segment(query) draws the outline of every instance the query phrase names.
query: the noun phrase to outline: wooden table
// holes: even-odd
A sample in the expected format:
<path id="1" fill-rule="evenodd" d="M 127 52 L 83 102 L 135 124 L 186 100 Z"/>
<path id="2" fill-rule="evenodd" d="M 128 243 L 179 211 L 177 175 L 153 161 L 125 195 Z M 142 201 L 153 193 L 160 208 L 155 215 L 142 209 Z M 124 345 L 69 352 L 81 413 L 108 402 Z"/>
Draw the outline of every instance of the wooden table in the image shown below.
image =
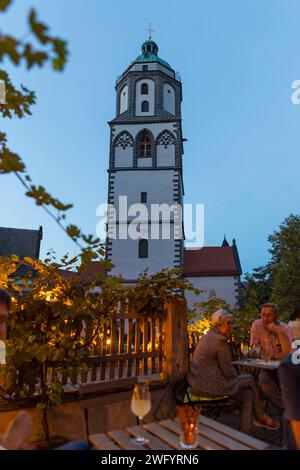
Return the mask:
<path id="1" fill-rule="evenodd" d="M 281 361 L 273 361 L 267 362 L 262 360 L 252 359 L 243 359 L 245 360 L 241 360 L 233 361 L 232 364 L 234 365 L 246 367 L 261 369 L 265 369 L 272 370 L 278 369 L 280 362 Z"/>
<path id="2" fill-rule="evenodd" d="M 154 422 L 146 424 L 142 427 L 138 426 L 129 427 L 124 430 L 115 430 L 105 433 L 91 435 L 89 438 L 91 444 L 98 450 L 183 450 L 179 443 L 180 425 L 176 420 L 168 419 L 158 422 Z M 204 450 L 265 450 L 269 444 L 233 429 L 207 417 L 201 415 L 198 424 L 199 433 L 197 437 L 198 444 L 197 449 Z M 146 446 L 140 446 L 132 443 L 132 437 L 139 435 L 146 437 L 150 441 Z"/>

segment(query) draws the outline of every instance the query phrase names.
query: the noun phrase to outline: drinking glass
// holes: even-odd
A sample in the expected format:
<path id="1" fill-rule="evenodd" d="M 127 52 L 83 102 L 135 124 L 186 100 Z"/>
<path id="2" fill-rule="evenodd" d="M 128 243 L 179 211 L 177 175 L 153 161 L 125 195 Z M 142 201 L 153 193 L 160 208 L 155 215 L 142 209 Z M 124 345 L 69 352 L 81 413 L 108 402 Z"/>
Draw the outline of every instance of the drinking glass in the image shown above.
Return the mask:
<path id="1" fill-rule="evenodd" d="M 252 349 L 252 355 L 254 359 L 259 359 L 261 356 L 261 348 L 259 344 L 255 344 Z"/>
<path id="2" fill-rule="evenodd" d="M 247 343 L 243 343 L 242 341 L 241 346 L 241 352 L 244 356 L 246 360 L 246 358 L 249 352 L 249 347 Z"/>
<path id="3" fill-rule="evenodd" d="M 131 411 L 137 416 L 139 421 L 139 425 L 142 425 L 144 416 L 150 412 L 151 408 L 151 400 L 149 388 L 147 384 L 138 383 L 134 387 L 131 403 Z M 142 436 L 138 436 L 132 439 L 135 444 L 142 445 L 146 444 L 150 441 Z"/>
<path id="4" fill-rule="evenodd" d="M 271 356 L 269 352 L 265 351 L 262 352 L 262 357 L 265 362 L 269 363 L 271 359 Z"/>
<path id="5" fill-rule="evenodd" d="M 183 406 L 177 406 L 177 412 L 181 426 L 182 431 L 180 435 L 180 446 L 185 449 L 192 449 L 196 448 L 198 444 L 197 441 L 197 419 L 199 414 L 201 410 L 200 406 L 185 405 Z"/>

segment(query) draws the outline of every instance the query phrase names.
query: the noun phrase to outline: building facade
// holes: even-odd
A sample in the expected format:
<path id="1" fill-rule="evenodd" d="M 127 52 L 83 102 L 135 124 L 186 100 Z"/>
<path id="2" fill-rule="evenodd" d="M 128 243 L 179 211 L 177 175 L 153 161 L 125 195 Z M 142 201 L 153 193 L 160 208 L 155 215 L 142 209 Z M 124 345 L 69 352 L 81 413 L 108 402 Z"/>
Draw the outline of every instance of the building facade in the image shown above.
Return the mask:
<path id="1" fill-rule="evenodd" d="M 9 257 L 16 254 L 22 261 L 25 257 L 29 257 L 33 259 L 39 259 L 40 255 L 41 242 L 43 238 L 43 228 L 40 226 L 38 230 L 30 229 L 22 229 L 14 228 L 0 227 L 0 256 Z M 33 269 L 29 266 L 25 264 L 19 268 L 16 274 L 21 277 Z"/>
<path id="2" fill-rule="evenodd" d="M 227 302 L 233 308 L 238 308 L 242 305 L 243 295 L 242 286 L 240 280 L 242 272 L 236 241 L 234 239 L 231 247 L 225 239 L 220 247 L 204 247 L 200 249 L 191 249 L 185 248 L 184 253 L 184 277 L 189 280 L 194 287 L 202 291 L 199 297 L 191 292 L 186 292 L 186 298 L 189 306 L 192 310 L 194 302 L 204 302 L 213 297 L 219 298 Z"/>
<path id="3" fill-rule="evenodd" d="M 118 79 L 116 85 L 116 105 L 115 118 L 109 122 L 110 130 L 110 147 L 108 177 L 108 203 L 111 207 L 108 212 L 107 248 L 106 255 L 113 265 L 110 275 L 122 275 L 126 283 L 134 282 L 146 268 L 150 274 L 158 272 L 165 268 L 181 268 L 184 276 L 189 279 L 194 286 L 202 290 L 201 299 L 187 293 L 188 306 L 192 309 L 193 303 L 208 299 L 212 294 L 227 301 L 232 307 L 239 307 L 241 267 L 236 242 L 230 247 L 225 238 L 221 247 L 208 247 L 196 249 L 184 249 L 184 235 L 182 215 L 176 205 L 183 206 L 184 187 L 183 182 L 183 141 L 181 119 L 182 88 L 179 76 L 170 65 L 159 57 L 157 44 L 150 38 L 142 44 L 142 53 L 135 59 Z M 149 210 L 154 205 L 173 208 L 168 217 L 160 212 L 153 213 Z M 141 204 L 148 210 L 137 215 L 136 204 Z M 153 237 L 154 231 L 159 237 Z"/>
<path id="4" fill-rule="evenodd" d="M 150 38 L 142 44 L 142 52 L 116 81 L 116 116 L 110 123 L 110 153 L 108 175 L 108 203 L 114 206 L 115 212 L 108 215 L 107 257 L 115 265 L 110 274 L 116 275 L 121 274 L 127 282 L 134 282 L 147 267 L 150 274 L 157 272 L 163 268 L 183 267 L 183 235 L 174 233 L 175 225 L 183 227 L 180 215 L 176 211 L 176 204 L 182 205 L 183 191 L 182 168 L 182 157 L 183 151 L 181 121 L 181 110 L 182 92 L 180 79 L 170 65 L 159 57 L 157 44 Z M 170 215 L 171 224 L 160 211 L 152 213 L 153 205 L 162 205 L 174 206 L 174 210 Z M 134 204 L 143 204 L 148 213 L 136 217 Z M 131 227 L 128 235 L 129 223 Z"/>

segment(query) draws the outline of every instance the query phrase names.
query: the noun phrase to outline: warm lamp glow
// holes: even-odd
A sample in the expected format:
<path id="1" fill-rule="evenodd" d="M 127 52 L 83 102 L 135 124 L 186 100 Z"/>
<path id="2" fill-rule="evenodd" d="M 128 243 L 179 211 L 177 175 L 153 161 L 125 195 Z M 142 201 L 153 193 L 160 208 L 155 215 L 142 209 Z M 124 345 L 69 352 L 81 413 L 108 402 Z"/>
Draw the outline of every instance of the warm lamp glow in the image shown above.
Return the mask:
<path id="1" fill-rule="evenodd" d="M 56 292 L 54 288 L 53 290 L 45 291 L 41 290 L 39 293 L 39 297 L 43 298 L 47 301 L 45 302 L 56 302 L 58 299 L 57 294 L 57 290 Z"/>

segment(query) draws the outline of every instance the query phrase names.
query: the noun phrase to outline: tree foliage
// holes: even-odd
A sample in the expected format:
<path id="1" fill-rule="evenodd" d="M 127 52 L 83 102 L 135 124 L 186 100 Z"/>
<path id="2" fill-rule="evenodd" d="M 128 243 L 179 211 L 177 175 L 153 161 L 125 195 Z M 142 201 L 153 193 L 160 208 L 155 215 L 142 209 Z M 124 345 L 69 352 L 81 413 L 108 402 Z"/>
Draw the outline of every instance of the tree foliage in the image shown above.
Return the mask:
<path id="1" fill-rule="evenodd" d="M 124 302 L 128 302 L 130 307 L 133 306 L 135 311 L 140 314 L 144 314 L 153 316 L 157 316 L 163 315 L 164 305 L 167 300 L 172 297 L 181 297 L 185 291 L 191 291 L 198 295 L 199 295 L 199 290 L 193 287 L 193 286 L 189 281 L 182 277 L 182 273 L 181 270 L 175 268 L 173 269 L 165 269 L 150 276 L 149 277 L 148 270 L 145 270 L 140 277 L 138 283 L 132 286 L 132 288 L 125 292 Z"/>
<path id="2" fill-rule="evenodd" d="M 22 260 L 14 255 L 9 258 L 0 258 L 0 288 L 10 291 L 13 300 L 9 318 L 9 334 L 6 342 L 7 352 L 7 364 L 1 374 L 0 387 L 3 396 L 16 402 L 21 406 L 26 401 L 34 402 L 42 414 L 42 424 L 46 438 L 49 438 L 48 411 L 52 406 L 61 404 L 64 397 L 62 379 L 74 381 L 79 374 L 87 370 L 86 358 L 91 355 L 92 347 L 97 345 L 107 320 L 113 317 L 117 319 L 121 309 L 146 315 L 162 316 L 165 303 L 170 297 L 176 297 L 185 289 L 193 289 L 189 282 L 185 281 L 177 270 L 166 270 L 150 276 L 145 272 L 134 286 L 127 286 L 121 278 L 104 276 L 104 271 L 110 267 L 110 263 L 103 261 L 99 275 L 87 280 L 82 274 L 89 265 L 90 259 L 85 264 L 83 252 L 80 259 L 66 256 L 57 261 L 52 251 L 44 262 L 27 257 Z M 73 275 L 65 276 L 62 270 L 73 270 Z M 97 255 L 103 255 L 101 246 Z"/>
<path id="3" fill-rule="evenodd" d="M 188 317 L 188 332 L 192 341 L 193 338 L 198 339 L 208 332 L 212 325 L 211 322 L 211 316 L 217 309 L 223 308 L 230 311 L 230 306 L 227 302 L 220 298 L 216 297 L 215 292 L 212 292 L 207 300 L 200 302 L 195 302 L 193 311 L 189 312 Z"/>
<path id="4" fill-rule="evenodd" d="M 227 302 L 220 298 L 216 297 L 215 293 L 211 294 L 208 300 L 194 304 L 194 311 L 189 313 L 189 319 L 188 330 L 190 337 L 190 345 L 199 339 L 205 334 L 207 333 L 212 326 L 211 317 L 214 312 L 219 309 L 224 309 L 233 314 L 234 318 L 234 321 L 232 333 L 229 339 L 233 353 L 236 358 L 240 356 L 240 347 L 242 342 L 249 343 L 251 325 L 255 317 L 256 310 L 251 308 L 241 310 L 232 308 Z"/>
<path id="5" fill-rule="evenodd" d="M 24 65 L 29 70 L 35 67 L 42 67 L 48 64 L 57 72 L 63 71 L 67 61 L 68 55 L 67 42 L 58 37 L 51 34 L 48 26 L 43 22 L 39 20 L 38 15 L 35 9 L 29 9 L 27 17 L 28 32 L 20 38 L 15 37 L 0 30 L 0 63 L 10 62 L 16 67 Z M 79 227 L 72 224 L 65 225 L 67 211 L 74 206 L 70 203 L 65 203 L 53 195 L 41 184 L 35 184 L 32 180 L 22 157 L 8 147 L 6 134 L 0 131 L 0 175 L 14 173 L 25 189 L 25 194 L 32 199 L 49 214 L 72 240 L 78 245 L 86 248 L 86 255 L 93 252 L 99 241 L 90 235 L 86 236 Z M 35 93 L 22 84 L 18 89 L 5 69 L 0 68 L 0 81 L 5 82 L 6 96 L 5 103 L 0 103 L 0 113 L 3 118 L 15 118 L 22 119 L 32 114 L 32 108 L 36 101 Z M 8 8 L 12 6 L 12 0 L 0 0 L 0 14 L 6 12 Z"/>
<path id="6" fill-rule="evenodd" d="M 264 266 L 255 269 L 252 275 L 246 276 L 247 292 L 244 311 L 249 314 L 252 310 L 252 315 L 258 315 L 260 307 L 264 302 L 273 302 L 278 305 L 280 317 L 284 320 L 287 320 L 289 315 L 293 310 L 296 305 L 300 303 L 300 216 L 291 214 L 280 224 L 279 229 L 268 237 L 270 244 L 269 252 L 271 257 L 268 263 Z"/>
<path id="7" fill-rule="evenodd" d="M 267 266 L 268 273 L 271 280 L 271 291 L 270 300 L 278 305 L 279 311 L 282 318 L 286 320 L 296 305 L 300 303 L 300 216 L 291 214 L 282 223 L 277 231 L 270 235 L 269 240 L 271 247 L 269 251 L 271 255 L 270 263 Z"/>
<path id="8" fill-rule="evenodd" d="M 53 253 L 49 253 L 47 258 L 44 262 L 26 257 L 22 260 L 14 255 L 9 258 L 0 257 L 0 288 L 10 291 L 13 300 L 9 318 L 9 334 L 6 342 L 7 352 L 7 365 L 1 376 L 1 387 L 5 393 L 5 397 L 15 401 L 34 400 L 42 413 L 42 421 L 46 437 L 49 437 L 47 414 L 49 407 L 61 403 L 63 393 L 61 376 L 70 377 L 83 370 L 85 366 L 83 361 L 106 318 L 111 314 L 112 298 L 116 301 L 117 289 L 114 290 L 112 281 L 104 281 L 103 274 L 91 280 L 84 280 L 80 274 L 83 267 L 76 268 L 80 260 L 66 256 L 57 262 Z M 66 278 L 60 270 L 74 268 L 74 274 Z M 101 279 L 105 296 L 101 296 L 95 289 Z M 81 335 L 87 325 L 89 334 Z M 102 256 L 101 246 L 97 255 Z"/>

